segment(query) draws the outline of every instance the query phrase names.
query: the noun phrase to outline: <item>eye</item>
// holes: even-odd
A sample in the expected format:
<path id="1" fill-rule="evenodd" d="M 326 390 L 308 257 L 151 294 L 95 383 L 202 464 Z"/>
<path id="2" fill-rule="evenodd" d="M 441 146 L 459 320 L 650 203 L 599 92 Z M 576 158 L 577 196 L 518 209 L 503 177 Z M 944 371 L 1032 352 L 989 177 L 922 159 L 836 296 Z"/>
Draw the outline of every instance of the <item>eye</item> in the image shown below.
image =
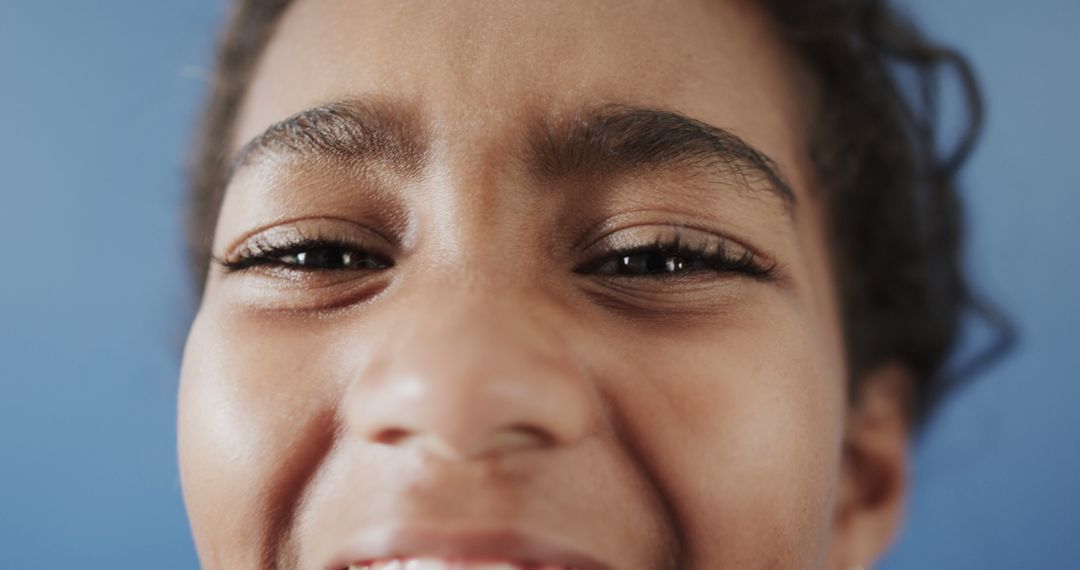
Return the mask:
<path id="1" fill-rule="evenodd" d="M 346 247 L 331 245 L 309 247 L 301 251 L 280 254 L 269 260 L 283 266 L 317 270 L 331 270 L 354 269 L 367 270 L 388 268 L 390 263 L 369 253 Z"/>
<path id="2" fill-rule="evenodd" d="M 591 271 L 596 274 L 605 275 L 638 276 L 652 276 L 672 274 L 691 270 L 708 268 L 707 260 L 682 254 L 658 250 L 647 250 L 641 251 L 620 253 L 607 260 Z"/>
<path id="3" fill-rule="evenodd" d="M 240 271 L 261 267 L 310 272 L 325 271 L 368 271 L 386 269 L 393 266 L 393 262 L 385 257 L 348 244 L 322 240 L 303 240 L 298 242 L 279 244 L 257 242 L 239 253 L 234 259 L 222 261 L 223 266 L 230 271 Z"/>
<path id="4" fill-rule="evenodd" d="M 652 233 L 651 243 L 633 245 L 634 240 L 641 244 L 640 236 L 621 236 L 612 240 L 618 242 L 631 242 L 621 246 L 610 246 L 609 251 L 596 256 L 589 262 L 578 268 L 575 272 L 612 278 L 649 279 L 658 279 L 697 275 L 704 276 L 730 274 L 745 275 L 756 279 L 767 280 L 771 278 L 774 271 L 772 266 L 762 261 L 750 250 L 717 236 L 704 236 L 701 232 L 685 235 L 691 231 L 668 228 L 660 234 Z"/>

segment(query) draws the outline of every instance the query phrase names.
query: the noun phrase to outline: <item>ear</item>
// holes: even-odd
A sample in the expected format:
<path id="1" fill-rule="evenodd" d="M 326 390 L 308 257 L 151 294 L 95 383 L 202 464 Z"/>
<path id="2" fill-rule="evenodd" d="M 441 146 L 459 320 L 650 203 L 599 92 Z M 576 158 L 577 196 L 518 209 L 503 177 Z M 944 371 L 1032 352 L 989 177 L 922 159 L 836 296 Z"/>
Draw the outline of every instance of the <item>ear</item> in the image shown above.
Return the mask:
<path id="1" fill-rule="evenodd" d="M 908 490 L 909 433 L 913 408 L 914 379 L 906 369 L 898 364 L 889 364 L 876 369 L 860 379 L 846 427 L 842 464 L 834 515 L 832 539 L 828 567 L 840 570 L 867 568 L 889 548 L 901 527 Z"/>

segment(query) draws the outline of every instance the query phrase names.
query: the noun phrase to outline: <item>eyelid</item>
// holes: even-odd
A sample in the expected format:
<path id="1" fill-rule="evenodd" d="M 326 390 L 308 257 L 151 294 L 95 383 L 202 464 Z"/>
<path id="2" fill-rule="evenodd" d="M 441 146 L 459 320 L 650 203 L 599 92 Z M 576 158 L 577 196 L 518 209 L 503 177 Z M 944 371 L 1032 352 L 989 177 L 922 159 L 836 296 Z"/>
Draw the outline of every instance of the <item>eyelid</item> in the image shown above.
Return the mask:
<path id="1" fill-rule="evenodd" d="M 333 218 L 316 218 L 296 220 L 264 228 L 250 233 L 229 248 L 225 255 L 213 257 L 220 264 L 227 267 L 243 260 L 299 245 L 309 243 L 350 248 L 376 255 L 392 258 L 396 252 L 397 244 L 371 228 L 350 221 Z"/>
<path id="2" fill-rule="evenodd" d="M 739 273 L 764 281 L 782 281 L 779 265 L 772 257 L 763 255 L 741 242 L 715 232 L 677 224 L 640 224 L 608 233 L 590 242 L 583 253 L 585 261 L 575 266 L 574 273 L 591 274 L 617 256 L 658 251 L 677 253 L 681 252 L 681 256 L 716 261 L 722 268 L 721 273 Z M 663 276 L 611 276 L 617 278 L 648 278 L 655 279 Z"/>
<path id="3" fill-rule="evenodd" d="M 316 238 L 320 236 L 330 239 L 334 238 L 345 239 L 360 235 L 367 235 L 393 249 L 400 247 L 400 241 L 393 236 L 387 234 L 372 226 L 351 219 L 329 216 L 311 217 L 291 218 L 260 225 L 244 233 L 230 242 L 217 257 L 224 259 L 229 259 L 236 256 L 243 246 L 259 236 L 275 236 L 283 232 L 294 232 L 309 238 Z"/>
<path id="4" fill-rule="evenodd" d="M 642 224 L 623 228 L 605 234 L 591 241 L 582 251 L 583 256 L 587 258 L 617 252 L 648 248 L 660 244 L 679 243 L 690 248 L 708 251 L 725 251 L 728 245 L 747 250 L 757 258 L 763 259 L 755 250 L 724 236 L 711 231 L 699 229 L 694 227 L 676 224 Z"/>

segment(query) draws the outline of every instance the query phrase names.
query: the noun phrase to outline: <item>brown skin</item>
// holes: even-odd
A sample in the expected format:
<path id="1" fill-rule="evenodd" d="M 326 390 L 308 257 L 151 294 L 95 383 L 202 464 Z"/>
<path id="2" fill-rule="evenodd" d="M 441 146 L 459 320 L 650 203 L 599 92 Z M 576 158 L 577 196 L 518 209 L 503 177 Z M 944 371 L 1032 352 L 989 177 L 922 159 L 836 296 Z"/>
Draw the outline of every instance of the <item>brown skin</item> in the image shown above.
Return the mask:
<path id="1" fill-rule="evenodd" d="M 908 377 L 899 367 L 886 367 L 867 378 L 853 408 L 848 405 L 842 340 L 820 206 L 814 199 L 797 71 L 762 13 L 750 3 L 728 1 L 636 2 L 364 2 L 356 0 L 301 0 L 289 10 L 261 62 L 238 123 L 236 149 L 278 121 L 329 101 L 379 101 L 423 135 L 424 161 L 418 168 L 267 155 L 245 163 L 228 186 L 214 242 L 214 256 L 228 261 L 259 235 L 288 228 L 360 243 L 393 260 L 393 268 L 375 271 L 301 272 L 262 267 L 230 272 L 215 264 L 185 352 L 180 391 L 179 444 L 184 493 L 201 561 L 207 569 L 263 569 L 268 550 L 283 567 L 322 568 L 358 531 L 386 524 L 462 531 L 514 530 L 581 550 L 619 570 L 658 569 L 846 568 L 870 564 L 886 549 L 899 525 L 905 491 Z M 668 109 L 732 132 L 776 162 L 797 198 L 791 210 L 772 193 L 740 187 L 741 181 L 661 166 L 618 178 L 591 171 L 540 184 L 523 158 L 536 125 L 609 103 Z M 671 227 L 692 227 L 776 266 L 773 279 L 703 271 L 665 278 L 611 278 L 574 272 L 601 248 L 652 242 Z"/>

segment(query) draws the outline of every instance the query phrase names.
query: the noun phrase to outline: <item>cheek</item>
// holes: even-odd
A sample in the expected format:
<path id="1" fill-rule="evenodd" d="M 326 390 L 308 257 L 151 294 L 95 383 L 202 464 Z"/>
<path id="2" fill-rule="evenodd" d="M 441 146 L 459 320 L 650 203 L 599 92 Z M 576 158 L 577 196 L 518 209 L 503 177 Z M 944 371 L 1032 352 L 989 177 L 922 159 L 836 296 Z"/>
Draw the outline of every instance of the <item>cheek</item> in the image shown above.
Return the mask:
<path id="1" fill-rule="evenodd" d="M 204 568 L 260 567 L 266 563 L 259 558 L 265 537 L 287 523 L 290 514 L 280 509 L 292 503 L 333 441 L 333 380 L 321 367 L 317 336 L 298 334 L 293 326 L 286 332 L 255 320 L 226 316 L 205 307 L 193 325 L 184 354 L 179 394 L 178 443 L 182 486 L 195 540 Z"/>
<path id="2" fill-rule="evenodd" d="M 629 340 L 620 358 L 613 359 L 610 376 L 634 379 L 615 384 L 623 420 L 654 467 L 659 482 L 668 494 L 686 542 L 691 568 L 812 567 L 824 551 L 839 463 L 844 400 L 843 368 L 833 340 L 819 333 L 828 328 L 790 308 L 773 310 L 764 307 L 749 319 L 704 327 L 677 336 L 651 335 Z"/>

